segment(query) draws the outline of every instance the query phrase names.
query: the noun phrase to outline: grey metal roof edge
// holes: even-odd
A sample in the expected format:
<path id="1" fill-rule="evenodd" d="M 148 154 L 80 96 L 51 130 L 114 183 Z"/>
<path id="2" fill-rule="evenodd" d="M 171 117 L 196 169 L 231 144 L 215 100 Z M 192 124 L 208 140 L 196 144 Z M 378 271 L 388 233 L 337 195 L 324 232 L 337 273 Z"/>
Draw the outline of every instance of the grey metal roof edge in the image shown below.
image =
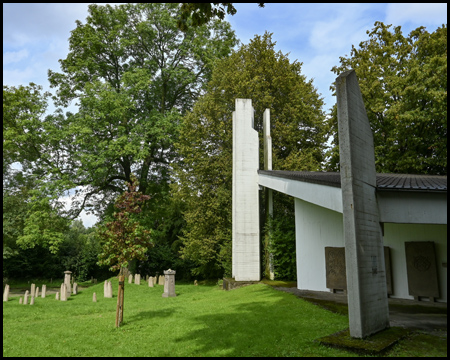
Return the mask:
<path id="1" fill-rule="evenodd" d="M 298 178 L 300 177 L 294 178 L 292 174 L 294 171 L 278 170 L 258 170 L 258 174 L 263 175 L 275 176 L 276 177 L 283 178 L 291 180 L 318 184 L 320 185 L 324 185 L 341 188 L 340 177 L 338 182 L 329 181 L 312 177 L 306 177 Z M 296 172 L 298 173 L 319 174 L 328 174 L 335 175 L 340 173 L 324 172 L 314 172 L 304 171 L 302 172 Z M 281 173 L 281 171 L 286 171 L 286 173 Z M 287 175 L 287 172 L 292 173 Z"/>
<path id="2" fill-rule="evenodd" d="M 266 175 L 298 181 L 306 182 L 335 187 L 341 187 L 340 178 L 336 182 L 336 175 L 340 174 L 340 172 L 325 172 L 297 171 L 275 170 L 258 170 L 258 174 L 262 175 Z M 381 179 L 387 177 L 391 177 L 401 179 L 401 176 L 415 176 L 425 178 L 430 177 L 428 178 L 434 177 L 440 179 L 446 178 L 446 175 L 439 176 L 437 175 L 427 175 L 401 174 L 377 173 L 377 191 L 388 192 L 396 191 L 399 192 L 424 192 L 428 193 L 432 192 L 439 193 L 447 193 L 447 186 L 437 185 L 434 187 L 409 187 L 405 188 L 398 184 L 398 180 L 395 185 L 387 184 L 389 185 L 382 185 L 378 184 Z M 322 178 L 318 178 L 314 175 L 322 176 Z M 330 179 L 324 179 L 323 175 L 328 178 Z"/>

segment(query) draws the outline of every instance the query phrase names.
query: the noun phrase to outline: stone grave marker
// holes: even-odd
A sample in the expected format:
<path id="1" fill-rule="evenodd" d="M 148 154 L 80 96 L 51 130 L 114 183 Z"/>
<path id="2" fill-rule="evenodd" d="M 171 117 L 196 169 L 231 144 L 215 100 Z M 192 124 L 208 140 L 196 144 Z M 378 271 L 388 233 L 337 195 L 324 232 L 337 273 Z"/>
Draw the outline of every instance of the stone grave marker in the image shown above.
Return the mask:
<path id="1" fill-rule="evenodd" d="M 140 285 L 140 274 L 135 274 L 135 284 Z"/>
<path id="2" fill-rule="evenodd" d="M 73 294 L 76 295 L 77 293 L 78 284 L 76 283 L 74 283 L 73 286 Z"/>
<path id="3" fill-rule="evenodd" d="M 30 305 L 34 305 L 34 301 L 35 297 L 33 296 L 31 296 Z"/>
<path id="4" fill-rule="evenodd" d="M 42 286 L 41 297 L 44 298 L 46 297 L 46 286 L 45 284 Z"/>
<path id="5" fill-rule="evenodd" d="M 57 291 L 55 297 L 56 300 L 59 300 L 59 291 Z"/>
<path id="6" fill-rule="evenodd" d="M 6 284 L 3 295 L 3 301 L 6 302 L 8 301 L 9 293 L 10 286 L 7 284 Z"/>
<path id="7" fill-rule="evenodd" d="M 109 281 L 105 280 L 104 289 L 104 297 L 107 298 L 112 298 L 112 285 L 111 281 Z"/>
<path id="8" fill-rule="evenodd" d="M 23 304 L 23 300 L 21 296 L 19 299 L 19 304 Z"/>
<path id="9" fill-rule="evenodd" d="M 198 286 L 198 281 L 196 280 L 194 280 L 194 285 L 197 286 Z"/>
<path id="10" fill-rule="evenodd" d="M 25 304 L 25 306 L 28 302 L 29 291 L 27 289 L 24 296 L 24 300 L 23 304 Z"/>
<path id="11" fill-rule="evenodd" d="M 67 285 L 68 284 L 64 283 L 62 284 L 61 285 L 61 296 L 60 300 L 63 301 L 67 301 L 68 296 Z"/>
<path id="12" fill-rule="evenodd" d="M 130 274 L 128 277 L 128 283 L 131 284 L 132 282 L 133 276 Z"/>
<path id="13" fill-rule="evenodd" d="M 35 292 L 34 297 L 38 297 L 39 295 L 39 287 L 36 287 L 36 291 Z"/>
<path id="14" fill-rule="evenodd" d="M 67 291 L 66 299 L 66 301 L 69 296 L 70 298 L 71 292 L 71 276 L 72 272 L 70 271 L 65 271 L 64 273 L 65 275 L 64 282 L 66 285 L 66 293 Z"/>
<path id="15" fill-rule="evenodd" d="M 174 297 L 176 296 L 175 291 L 175 277 L 176 271 L 174 270 L 169 269 L 169 270 L 164 271 L 165 277 L 164 276 L 165 281 L 164 286 L 164 292 L 161 297 Z"/>
<path id="16" fill-rule="evenodd" d="M 165 279 L 163 275 L 160 275 L 159 278 L 158 284 L 160 285 L 164 285 L 165 283 Z"/>
<path id="17" fill-rule="evenodd" d="M 347 291 L 346 274 L 345 249 L 344 247 L 325 247 L 325 254 L 326 276 L 326 287 L 332 290 L 332 292 L 336 292 L 336 290 L 340 290 Z"/>
<path id="18" fill-rule="evenodd" d="M 36 287 L 34 283 L 32 283 L 31 286 L 30 295 L 33 296 L 35 295 L 35 289 Z"/>
<path id="19" fill-rule="evenodd" d="M 430 301 L 434 302 L 436 298 L 440 297 L 435 250 L 434 241 L 421 241 L 419 242 L 405 242 L 405 247 L 408 285 L 409 295 L 414 296 L 415 300 L 420 300 L 419 297 L 429 297 Z"/>
<path id="20" fill-rule="evenodd" d="M 150 277 L 148 279 L 148 286 L 150 287 L 154 287 L 153 279 L 154 278 Z"/>

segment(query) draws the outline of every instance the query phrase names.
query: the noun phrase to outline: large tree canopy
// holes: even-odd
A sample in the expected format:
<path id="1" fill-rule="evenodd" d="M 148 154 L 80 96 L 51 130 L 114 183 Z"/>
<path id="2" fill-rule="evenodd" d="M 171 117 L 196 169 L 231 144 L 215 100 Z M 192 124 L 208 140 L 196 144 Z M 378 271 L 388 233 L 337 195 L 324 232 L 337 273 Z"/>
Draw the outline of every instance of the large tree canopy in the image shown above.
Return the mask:
<path id="1" fill-rule="evenodd" d="M 69 39 L 69 52 L 66 59 L 60 60 L 61 72 L 48 71 L 50 85 L 56 89 L 55 104 L 64 107 L 75 101 L 79 108 L 78 112 L 65 114 L 59 110 L 43 119 L 42 106 L 31 115 L 15 116 L 14 111 L 6 110 L 9 116 L 5 135 L 9 154 L 14 154 L 14 161 L 28 164 L 28 174 L 42 174 L 39 186 L 41 196 L 60 197 L 75 188 L 75 196 L 67 216 L 74 219 L 83 208 L 101 215 L 106 207 L 125 189 L 133 173 L 137 177 L 140 193 L 153 196 L 148 211 L 154 215 L 164 207 L 164 200 L 168 193 L 171 164 L 177 157 L 173 144 L 178 136 L 179 120 L 202 92 L 216 60 L 227 56 L 237 41 L 228 23 L 219 20 L 182 32 L 177 28 L 176 17 L 180 8 L 179 4 L 150 3 L 113 6 L 90 5 L 86 23 L 78 22 Z M 38 93 L 29 101 L 39 105 L 44 95 Z"/>
<path id="2" fill-rule="evenodd" d="M 182 238 L 184 245 L 182 252 L 184 258 L 195 262 L 197 273 L 206 276 L 230 274 L 231 264 L 232 120 L 232 114 L 234 110 L 236 98 L 251 98 L 255 112 L 255 128 L 262 131 L 262 114 L 266 108 L 270 108 L 273 144 L 273 168 L 295 170 L 319 170 L 324 157 L 324 151 L 327 139 L 324 114 L 321 108 L 323 103 L 312 83 L 301 74 L 301 63 L 295 61 L 291 63 L 286 55 L 274 50 L 275 44 L 271 39 L 271 34 L 267 33 L 262 36 L 257 36 L 229 57 L 217 63 L 205 95 L 201 97 L 190 112 L 184 117 L 177 146 L 182 160 L 177 166 L 178 186 L 174 186 L 177 194 L 186 204 L 185 218 L 186 222 Z M 263 164 L 262 144 L 261 147 L 261 164 Z"/>
<path id="3" fill-rule="evenodd" d="M 367 113 L 374 135 L 376 168 L 378 172 L 437 174 L 447 174 L 447 26 L 443 25 L 431 34 L 422 26 L 413 31 L 406 37 L 402 33 L 400 25 L 394 28 L 377 21 L 373 30 L 367 32 L 369 39 L 360 43 L 358 48 L 352 45 L 350 57 L 340 57 L 340 66 L 333 67 L 332 71 L 338 74 L 351 68 L 356 70 Z M 336 109 L 333 108 L 331 122 L 335 137 L 329 169 L 337 170 L 339 166 L 339 158 Z"/>

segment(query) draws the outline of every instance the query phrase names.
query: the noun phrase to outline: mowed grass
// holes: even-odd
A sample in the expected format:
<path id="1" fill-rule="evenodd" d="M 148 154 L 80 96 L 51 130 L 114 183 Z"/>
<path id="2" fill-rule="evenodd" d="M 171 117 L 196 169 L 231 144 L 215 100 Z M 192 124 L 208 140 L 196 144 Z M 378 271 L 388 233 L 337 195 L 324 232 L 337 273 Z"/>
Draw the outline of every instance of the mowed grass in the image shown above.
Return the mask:
<path id="1" fill-rule="evenodd" d="M 348 327 L 348 317 L 332 313 L 293 295 L 275 290 L 264 284 L 251 285 L 230 291 L 223 291 L 217 286 L 198 286 L 176 283 L 177 298 L 162 298 L 163 286 L 150 287 L 142 280 L 141 285 L 125 284 L 124 322 L 120 328 L 115 328 L 117 297 L 103 299 L 103 283 L 82 290 L 65 302 L 55 300 L 55 295 L 35 299 L 35 305 L 19 305 L 19 297 L 10 297 L 9 301 L 3 304 L 3 356 L 180 356 L 253 356 L 359 356 L 351 351 L 329 348 L 318 343 L 315 339 L 337 332 Z M 117 294 L 118 282 L 113 277 L 113 295 Z M 92 303 L 93 291 L 97 294 L 98 303 Z"/>

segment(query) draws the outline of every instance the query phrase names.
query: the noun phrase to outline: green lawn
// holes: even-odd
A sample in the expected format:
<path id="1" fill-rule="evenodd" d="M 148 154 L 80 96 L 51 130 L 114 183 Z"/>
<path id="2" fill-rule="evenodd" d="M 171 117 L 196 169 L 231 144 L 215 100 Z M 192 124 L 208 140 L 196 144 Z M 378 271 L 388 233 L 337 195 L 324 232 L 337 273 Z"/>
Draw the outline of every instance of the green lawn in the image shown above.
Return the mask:
<path id="1" fill-rule="evenodd" d="M 56 301 L 54 295 L 36 299 L 33 306 L 19 305 L 19 297 L 12 297 L 3 306 L 3 356 L 258 356 L 358 356 L 352 352 L 329 348 L 319 344 L 315 339 L 337 332 L 348 327 L 348 317 L 332 313 L 287 293 L 277 291 L 264 284 L 251 285 L 230 291 L 223 291 L 217 286 L 200 286 L 176 284 L 176 298 L 162 298 L 163 286 L 148 287 L 144 281 L 139 285 L 125 283 L 124 324 L 118 329 L 114 328 L 117 298 L 103 299 L 103 283 L 84 289 L 65 302 Z M 118 280 L 112 279 L 114 296 L 117 294 Z M 97 293 L 97 304 L 92 302 L 93 291 Z M 414 356 L 426 355 L 426 347 L 422 352 Z M 404 353 L 397 351 L 396 356 L 400 356 Z"/>

